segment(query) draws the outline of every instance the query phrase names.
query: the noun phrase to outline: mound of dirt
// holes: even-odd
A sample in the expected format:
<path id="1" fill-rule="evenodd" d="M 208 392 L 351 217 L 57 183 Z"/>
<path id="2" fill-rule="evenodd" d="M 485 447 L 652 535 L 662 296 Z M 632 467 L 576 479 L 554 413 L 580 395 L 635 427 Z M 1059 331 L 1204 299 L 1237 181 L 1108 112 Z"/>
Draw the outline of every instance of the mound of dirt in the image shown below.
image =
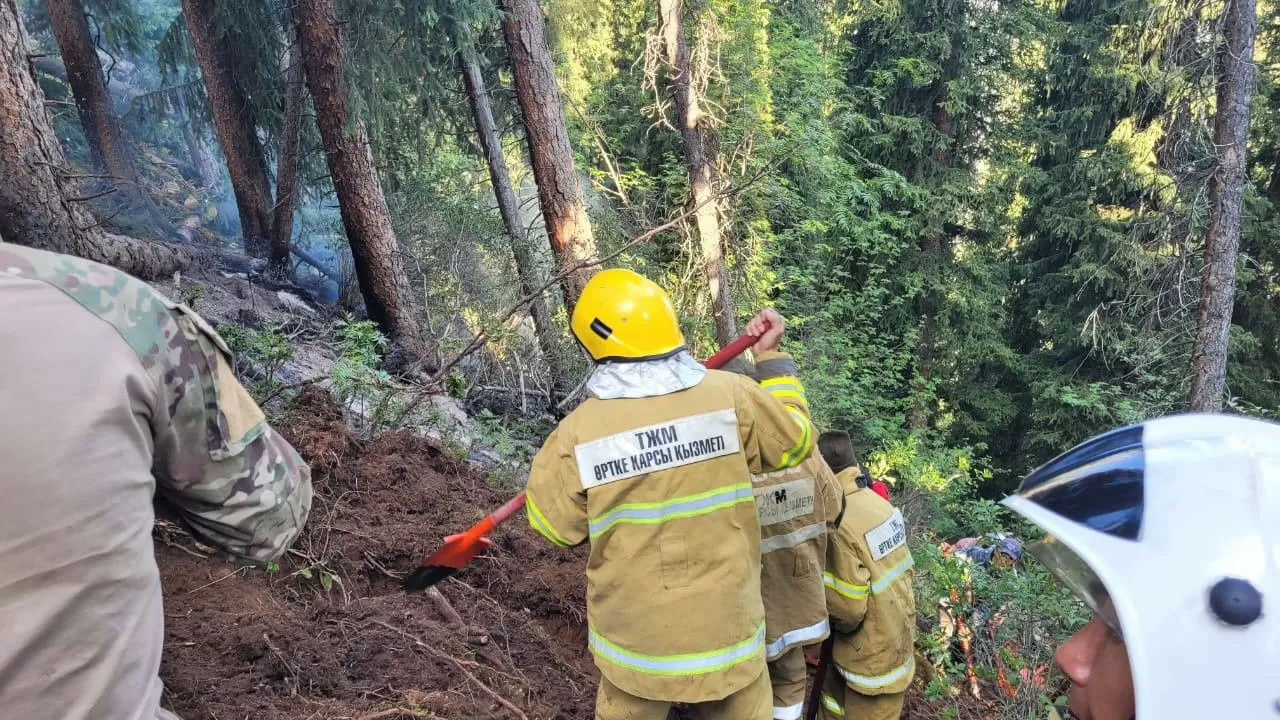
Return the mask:
<path id="1" fill-rule="evenodd" d="M 366 442 L 353 437 L 323 390 L 303 393 L 278 428 L 311 464 L 316 495 L 308 526 L 290 554 L 272 570 L 237 568 L 218 561 L 173 526 L 161 525 L 156 534 L 156 553 L 164 586 L 167 635 L 162 677 L 166 685 L 165 705 L 187 720 L 372 718 L 526 718 L 530 720 L 591 718 L 597 674 L 585 648 L 584 551 L 556 551 L 521 522 L 511 522 L 494 534 L 494 547 L 459 575 L 439 585 L 440 594 L 405 595 L 397 580 L 439 545 L 442 535 L 466 528 L 513 491 L 495 489 L 481 472 L 444 456 L 424 438 L 397 432 Z"/>

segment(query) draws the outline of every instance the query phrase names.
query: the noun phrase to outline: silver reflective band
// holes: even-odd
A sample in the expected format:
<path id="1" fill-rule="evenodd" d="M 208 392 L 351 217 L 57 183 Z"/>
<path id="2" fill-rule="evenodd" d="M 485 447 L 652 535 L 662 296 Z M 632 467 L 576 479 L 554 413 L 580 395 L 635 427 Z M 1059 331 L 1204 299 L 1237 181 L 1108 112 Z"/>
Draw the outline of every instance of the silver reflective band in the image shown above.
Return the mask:
<path id="1" fill-rule="evenodd" d="M 820 537 L 827 531 L 824 522 L 803 527 L 785 534 L 761 539 L 761 553 L 764 554 L 778 550 L 794 547 L 812 539 Z"/>
<path id="2" fill-rule="evenodd" d="M 823 706 L 831 713 L 838 716 L 843 717 L 845 713 L 843 708 L 837 700 L 831 696 L 824 693 L 822 697 Z"/>
<path id="3" fill-rule="evenodd" d="M 708 673 L 728 668 L 757 656 L 763 648 L 766 628 L 762 622 L 755 634 L 742 642 L 727 648 L 705 652 L 667 656 L 653 656 L 640 654 L 623 649 L 600 635 L 593 628 L 589 628 L 589 647 L 597 656 L 617 665 L 642 673 L 671 676 L 688 676 Z"/>
<path id="4" fill-rule="evenodd" d="M 911 656 L 904 664 L 885 674 L 876 676 L 866 676 L 851 672 L 836 664 L 837 669 L 847 682 L 855 688 L 870 690 L 880 689 L 898 681 L 914 672 L 914 656 Z"/>
<path id="5" fill-rule="evenodd" d="M 768 644 L 766 648 L 766 658 L 771 661 L 783 654 L 788 648 L 801 643 L 807 643 L 825 638 L 830 630 L 828 618 L 822 618 L 818 623 L 786 632 L 781 636 Z"/>
<path id="6" fill-rule="evenodd" d="M 802 717 L 803 703 L 798 703 L 793 705 L 784 707 L 774 706 L 772 710 L 772 716 L 773 720 L 798 720 Z"/>
<path id="7" fill-rule="evenodd" d="M 600 517 L 589 520 L 589 531 L 592 538 L 599 536 L 615 525 L 621 523 L 644 524 L 660 524 L 672 519 L 692 517 L 705 514 L 743 502 L 754 502 L 754 495 L 750 483 L 720 488 L 700 494 L 676 498 L 664 502 L 623 504 L 609 511 Z"/>
<path id="8" fill-rule="evenodd" d="M 871 592 L 878 594 L 886 590 L 889 586 L 906 572 L 913 567 L 914 561 L 912 556 L 908 554 L 907 558 L 892 568 L 884 575 L 871 583 Z"/>

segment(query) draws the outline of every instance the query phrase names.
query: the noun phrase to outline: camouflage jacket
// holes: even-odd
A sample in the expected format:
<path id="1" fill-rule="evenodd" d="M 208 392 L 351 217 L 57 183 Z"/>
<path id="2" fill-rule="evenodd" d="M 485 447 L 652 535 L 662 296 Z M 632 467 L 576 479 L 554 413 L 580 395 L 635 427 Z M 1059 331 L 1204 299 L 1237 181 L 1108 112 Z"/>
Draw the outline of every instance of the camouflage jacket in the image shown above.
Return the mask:
<path id="1" fill-rule="evenodd" d="M 161 685 L 157 676 L 163 631 L 159 577 L 152 553 L 153 495 L 165 497 L 200 540 L 241 558 L 266 562 L 282 555 L 300 532 L 311 503 L 310 471 L 291 446 L 274 432 L 233 373 L 226 345 L 200 317 L 139 281 L 110 268 L 81 259 L 0 243 L 0 396 L 6 399 L 0 420 L 0 482 L 6 501 L 0 504 L 0 648 L 0 706 L 14 717 L 78 720 L 157 717 Z"/>

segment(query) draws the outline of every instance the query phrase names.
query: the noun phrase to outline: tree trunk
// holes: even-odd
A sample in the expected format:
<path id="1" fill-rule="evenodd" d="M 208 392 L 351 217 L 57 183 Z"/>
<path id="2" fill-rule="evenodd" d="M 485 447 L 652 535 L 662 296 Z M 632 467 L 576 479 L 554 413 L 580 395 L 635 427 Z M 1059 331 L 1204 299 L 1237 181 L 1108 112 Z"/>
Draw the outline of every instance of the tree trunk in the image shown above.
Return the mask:
<path id="1" fill-rule="evenodd" d="M 102 170 L 124 184 L 137 185 L 138 173 L 112 104 L 98 54 L 81 0 L 46 0 L 45 4 L 76 103 L 85 136 L 95 163 Z"/>
<path id="2" fill-rule="evenodd" d="M 466 85 L 477 133 L 486 158 L 498 208 L 514 255 L 521 296 L 533 295 L 544 284 L 538 275 L 537 264 L 520 219 L 519 206 L 502 149 L 501 139 L 493 117 L 487 91 L 480 68 L 474 59 L 465 50 L 461 52 L 462 73 Z M 544 298 L 540 294 L 530 304 L 530 311 L 539 343 L 552 374 L 553 390 L 560 392 L 568 372 L 556 351 L 555 332 Z"/>
<path id="3" fill-rule="evenodd" d="M 196 129 L 195 120 L 189 111 L 184 91 L 177 91 L 177 110 L 182 119 L 180 124 L 184 142 L 187 148 L 190 160 L 202 187 L 216 191 L 221 184 L 221 179 L 218 174 L 210 165 L 204 142 Z"/>
<path id="4" fill-rule="evenodd" d="M 709 291 L 716 329 L 717 342 L 723 347 L 737 336 L 732 293 L 724 262 L 719 210 L 715 200 L 713 154 L 703 123 L 706 116 L 701 109 L 697 89 L 693 84 L 689 49 L 684 30 L 682 0 L 659 0 L 660 27 L 668 69 L 668 80 L 674 91 L 677 111 L 677 120 L 690 179 L 691 200 L 695 208 L 695 217 L 703 266 L 703 275 Z"/>
<path id="5" fill-rule="evenodd" d="M 561 272 L 574 265 L 597 258 L 597 250 L 580 183 L 576 172 L 554 73 L 554 67 L 546 39 L 545 22 L 537 0 L 502 0 L 504 34 L 512 63 L 515 88 L 524 123 L 531 161 L 547 233 Z M 598 268 L 583 268 L 566 276 L 562 283 L 566 306 L 571 311 L 584 285 Z"/>
<path id="6" fill-rule="evenodd" d="M 0 0 L 0 240 L 71 254 L 111 265 L 141 278 L 159 278 L 190 265 L 191 255 L 184 249 L 164 243 L 150 243 L 103 233 L 85 208 L 74 199 L 78 190 L 66 177 L 66 160 L 45 105 L 45 96 L 36 83 L 28 65 L 26 41 L 16 0 Z"/>
<path id="7" fill-rule="evenodd" d="M 268 170 L 263 150 L 256 131 L 255 120 L 248 113 L 247 100 L 235 80 L 231 50 L 217 30 L 214 19 L 216 0 L 181 0 L 184 18 L 191 38 L 211 107 L 214 127 L 223 150 L 236 201 L 246 252 L 253 257 L 267 257 L 272 207 Z"/>
<path id="8" fill-rule="evenodd" d="M 402 370 L 419 363 L 428 372 L 435 372 L 436 362 L 410 298 L 408 282 L 397 258 L 397 243 L 373 159 L 372 150 L 364 123 L 353 115 L 347 87 L 342 76 L 343 47 L 335 0 L 297 0 L 292 10 L 305 66 L 305 77 L 315 108 L 322 141 L 368 315 L 398 347 L 389 357 L 389 363 Z"/>
<path id="9" fill-rule="evenodd" d="M 949 274 L 952 260 L 951 244 L 945 221 L 928 230 L 921 237 L 918 245 L 926 281 L 917 302 L 920 324 L 916 352 L 917 379 L 912 388 L 913 401 L 908 413 L 908 425 L 912 431 L 922 431 L 927 429 L 931 420 L 930 410 L 935 398 L 932 386 L 941 343 L 938 326 L 938 315 L 945 303 L 937 284 L 942 282 L 941 278 Z M 942 140 L 931 153 L 931 158 L 937 170 L 944 171 L 951 166 L 953 157 L 952 147 L 953 122 L 945 106 L 947 92 L 944 85 L 934 103 L 932 112 L 934 125 Z"/>
<path id="10" fill-rule="evenodd" d="M 270 269 L 278 277 L 288 277 L 293 218 L 297 194 L 297 179 L 299 156 L 299 144 L 302 118 L 304 86 L 303 61 L 297 47 L 296 33 L 290 32 L 290 47 L 284 58 L 283 74 L 285 86 L 283 127 L 276 176 L 277 189 L 271 231 Z"/>
<path id="11" fill-rule="evenodd" d="M 1224 39 L 1218 54 L 1217 105 L 1214 126 L 1214 142 L 1218 152 L 1217 167 L 1210 184 L 1209 217 L 1204 254 L 1204 270 L 1192 362 L 1190 409 L 1194 412 L 1215 412 L 1221 409 L 1225 392 L 1230 329 L 1233 309 L 1244 189 L 1246 178 L 1247 137 L 1253 91 L 1253 54 L 1256 25 L 1256 0 L 1227 0 L 1224 12 Z"/>

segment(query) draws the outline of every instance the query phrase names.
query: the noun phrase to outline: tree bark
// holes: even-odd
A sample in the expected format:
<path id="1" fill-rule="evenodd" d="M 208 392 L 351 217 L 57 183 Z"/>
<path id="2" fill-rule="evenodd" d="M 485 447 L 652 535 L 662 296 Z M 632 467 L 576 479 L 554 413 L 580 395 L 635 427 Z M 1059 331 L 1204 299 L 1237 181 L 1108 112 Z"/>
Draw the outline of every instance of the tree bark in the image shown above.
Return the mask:
<path id="1" fill-rule="evenodd" d="M 707 284 L 715 323 L 717 343 L 725 346 L 737 336 L 732 292 L 725 267 L 719 209 L 715 200 L 713 151 L 704 126 L 705 114 L 701 109 L 699 96 L 693 82 L 689 47 L 685 33 L 681 0 L 659 0 L 659 21 L 668 73 L 668 80 L 676 100 L 677 120 L 690 180 L 691 200 L 695 208 L 695 219 L 698 232 L 704 279 Z"/>
<path id="2" fill-rule="evenodd" d="M 512 64 L 515 88 L 524 123 L 531 162 L 550 245 L 562 269 L 596 257 L 597 250 L 580 183 L 574 167 L 573 154 L 558 93 L 551 54 L 547 45 L 545 22 L 537 0 L 502 0 L 504 34 Z M 571 312 L 584 285 L 595 272 L 595 268 L 587 268 L 567 275 L 562 284 L 566 307 Z"/>
<path id="3" fill-rule="evenodd" d="M 272 207 L 268 169 L 263 150 L 257 134 L 255 120 L 249 113 L 247 100 L 235 80 L 233 62 L 225 38 L 218 33 L 214 20 L 216 0 L 181 0 L 184 18 L 191 38 L 211 107 L 214 127 L 224 154 L 236 201 L 246 252 L 253 257 L 267 257 Z"/>
<path id="4" fill-rule="evenodd" d="M 937 222 L 937 227 L 926 230 L 919 240 L 920 257 L 927 281 L 917 301 L 917 309 L 920 321 L 916 353 L 917 380 L 913 385 L 913 402 L 908 414 L 908 427 L 914 431 L 924 431 L 931 422 L 930 410 L 935 398 L 931 388 L 941 347 L 938 324 L 938 316 L 945 302 L 936 284 L 949 273 L 952 260 L 951 242 L 947 230 L 947 222 Z M 931 158 L 938 172 L 950 168 L 953 160 L 953 122 L 946 108 L 947 91 L 944 84 L 933 104 L 932 120 L 942 141 L 932 151 Z"/>
<path id="5" fill-rule="evenodd" d="M 435 372 L 434 348 L 430 346 L 410 298 L 408 282 L 397 258 L 397 242 L 373 159 L 372 150 L 364 123 L 352 113 L 348 88 L 342 76 L 343 47 L 335 0 L 296 0 L 292 11 L 305 66 L 306 84 L 315 105 L 317 120 L 345 230 L 351 247 L 356 273 L 369 316 L 398 347 L 389 356 L 389 363 L 401 370 L 415 364 L 428 372 Z"/>
<path id="6" fill-rule="evenodd" d="M 221 179 L 218 174 L 210 165 L 205 146 L 200 134 L 196 129 L 195 121 L 189 110 L 184 92 L 177 91 L 177 110 L 182 119 L 180 122 L 184 143 L 190 156 L 190 160 L 202 187 L 213 190 L 218 189 L 221 184 Z"/>
<path id="7" fill-rule="evenodd" d="M 137 185 L 138 173 L 129 148 L 115 114 L 111 98 L 108 92 L 101 64 L 81 0 L 46 0 L 45 4 L 76 103 L 84 133 L 94 161 L 98 168 L 122 183 Z"/>
<path id="8" fill-rule="evenodd" d="M 1256 0 L 1227 0 L 1224 11 L 1223 41 L 1218 53 L 1217 106 L 1214 124 L 1214 140 L 1217 151 L 1217 168 L 1210 182 L 1209 217 L 1204 254 L 1204 268 L 1192 362 L 1190 409 L 1194 412 L 1215 412 L 1221 409 L 1225 392 L 1230 330 L 1233 309 L 1244 190 L 1246 179 L 1247 137 L 1253 91 L 1253 53 L 1256 30 Z"/>
<path id="9" fill-rule="evenodd" d="M 486 158 L 497 204 L 513 253 L 522 297 L 533 295 L 543 283 L 538 274 L 536 261 L 520 220 L 519 205 L 512 183 L 481 71 L 473 57 L 464 50 L 460 53 L 462 71 L 478 136 Z M 551 372 L 554 390 L 559 394 L 568 372 L 556 351 L 555 332 L 545 300 L 539 295 L 530 304 L 530 312 L 538 340 Z"/>
<path id="10" fill-rule="evenodd" d="M 303 61 L 297 47 L 296 33 L 290 31 L 290 47 L 284 58 L 283 74 L 285 86 L 283 127 L 276 176 L 277 190 L 271 229 L 270 268 L 277 277 L 288 277 L 293 218 L 297 194 L 297 180 L 304 86 Z"/>
<path id="11" fill-rule="evenodd" d="M 190 265 L 191 255 L 185 249 L 164 243 L 150 243 L 104 233 L 84 207 L 75 201 L 76 187 L 66 176 L 67 163 L 45 104 L 45 99 L 28 66 L 26 39 L 16 0 L 0 0 L 0 240 L 79 256 L 113 266 L 146 280 L 161 277 Z"/>

